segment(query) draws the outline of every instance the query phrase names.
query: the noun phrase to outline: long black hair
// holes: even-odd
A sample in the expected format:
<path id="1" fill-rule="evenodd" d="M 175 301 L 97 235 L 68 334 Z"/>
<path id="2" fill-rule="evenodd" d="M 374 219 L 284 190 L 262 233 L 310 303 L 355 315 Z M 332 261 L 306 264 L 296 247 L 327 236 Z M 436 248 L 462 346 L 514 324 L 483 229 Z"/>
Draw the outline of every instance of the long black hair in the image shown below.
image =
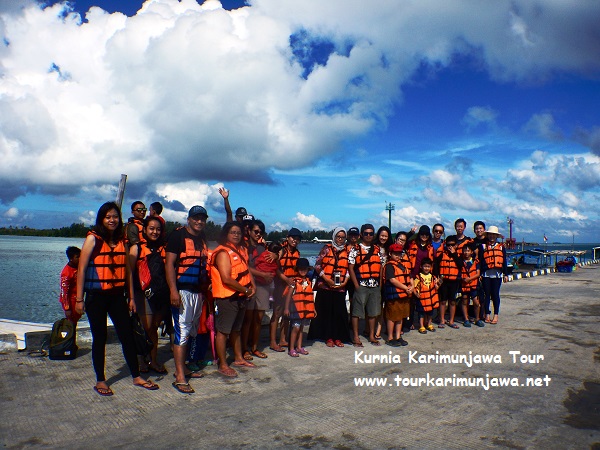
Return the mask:
<path id="1" fill-rule="evenodd" d="M 114 202 L 105 202 L 99 209 L 96 218 L 95 225 L 92 230 L 99 235 L 105 242 L 112 241 L 116 242 L 122 239 L 124 234 L 124 228 L 121 211 L 118 205 Z M 119 221 L 118 225 L 111 237 L 110 232 L 103 226 L 103 221 L 109 211 L 113 210 L 117 210 Z"/>

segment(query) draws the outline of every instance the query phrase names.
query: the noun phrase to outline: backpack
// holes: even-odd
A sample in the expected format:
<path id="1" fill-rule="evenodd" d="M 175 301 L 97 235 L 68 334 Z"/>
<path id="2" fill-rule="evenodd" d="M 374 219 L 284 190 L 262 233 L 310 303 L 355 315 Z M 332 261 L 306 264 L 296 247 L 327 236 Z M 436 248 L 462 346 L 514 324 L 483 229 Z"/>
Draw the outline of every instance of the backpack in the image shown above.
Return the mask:
<path id="1" fill-rule="evenodd" d="M 52 360 L 66 360 L 75 359 L 78 348 L 76 344 L 76 325 L 66 318 L 55 321 L 52 329 L 49 346 L 49 358 Z"/>

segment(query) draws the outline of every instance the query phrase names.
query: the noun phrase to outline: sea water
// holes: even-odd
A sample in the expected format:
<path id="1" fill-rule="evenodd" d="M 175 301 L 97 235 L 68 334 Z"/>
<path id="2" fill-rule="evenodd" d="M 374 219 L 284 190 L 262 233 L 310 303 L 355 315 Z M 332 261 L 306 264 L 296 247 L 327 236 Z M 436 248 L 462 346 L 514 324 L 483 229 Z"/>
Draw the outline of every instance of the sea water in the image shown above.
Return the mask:
<path id="1" fill-rule="evenodd" d="M 84 238 L 69 238 L 14 236 L 0 235 L 0 318 L 14 320 L 41 323 L 52 323 L 64 316 L 59 300 L 59 286 L 60 274 L 67 261 L 65 251 L 68 246 L 82 247 Z M 299 248 L 303 257 L 307 257 L 313 263 L 323 244 L 300 243 Z M 210 247 L 215 248 L 217 244 L 211 241 Z"/>

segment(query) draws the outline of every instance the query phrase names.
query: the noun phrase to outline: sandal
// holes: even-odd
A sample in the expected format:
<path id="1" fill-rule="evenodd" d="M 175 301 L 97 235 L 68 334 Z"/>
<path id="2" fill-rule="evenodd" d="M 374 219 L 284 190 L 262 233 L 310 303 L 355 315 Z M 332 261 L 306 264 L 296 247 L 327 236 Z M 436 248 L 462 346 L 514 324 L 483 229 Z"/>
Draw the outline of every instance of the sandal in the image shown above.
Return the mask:
<path id="1" fill-rule="evenodd" d="M 272 346 L 269 348 L 273 351 L 278 352 L 282 352 L 286 351 L 280 346 L 277 346 L 273 347 Z"/>
<path id="2" fill-rule="evenodd" d="M 334 347 L 335 343 L 334 343 L 333 339 L 327 339 L 326 342 L 326 346 L 329 347 Z"/>
<path id="3" fill-rule="evenodd" d="M 424 327 L 420 327 L 418 330 L 419 333 L 422 334 L 427 334 L 427 329 Z"/>
<path id="4" fill-rule="evenodd" d="M 105 388 L 96 386 L 93 387 L 94 391 L 95 391 L 101 396 L 110 396 L 114 395 L 113 391 L 110 388 L 110 387 Z"/>
<path id="5" fill-rule="evenodd" d="M 294 357 L 299 357 L 299 355 L 297 351 L 295 350 L 290 350 L 288 353 L 289 356 Z"/>
<path id="6" fill-rule="evenodd" d="M 265 359 L 268 358 L 268 355 L 262 352 L 257 349 L 256 349 L 252 351 L 252 355 L 253 355 L 261 359 Z"/>
<path id="7" fill-rule="evenodd" d="M 341 340 L 335 340 L 334 343 L 335 346 L 338 347 L 344 347 L 344 345 Z"/>
<path id="8" fill-rule="evenodd" d="M 443 329 L 445 328 L 445 324 L 444 323 L 440 323 L 438 326 L 438 328 Z"/>
<path id="9" fill-rule="evenodd" d="M 252 361 L 253 359 L 253 358 L 252 354 L 248 351 L 245 351 L 243 355 L 243 359 L 247 361 Z"/>
<path id="10" fill-rule="evenodd" d="M 354 347 L 363 348 L 364 346 L 362 342 L 360 341 L 353 341 L 352 343 Z"/>
<path id="11" fill-rule="evenodd" d="M 435 330 L 436 332 L 435 327 L 431 324 L 427 326 L 427 330 L 431 332 L 435 332 Z"/>
<path id="12" fill-rule="evenodd" d="M 172 385 L 177 391 L 183 394 L 191 394 L 195 392 L 193 388 L 191 387 L 189 383 L 175 382 L 173 382 Z"/>
<path id="13" fill-rule="evenodd" d="M 379 346 L 382 344 L 378 341 L 376 340 L 374 341 L 369 341 L 371 345 L 375 346 Z"/>
<path id="14" fill-rule="evenodd" d="M 238 375 L 236 371 L 230 367 L 228 367 L 224 369 L 219 368 L 218 371 L 218 372 L 227 377 L 237 377 Z"/>
<path id="15" fill-rule="evenodd" d="M 149 390 L 157 390 L 159 389 L 159 385 L 156 384 L 149 380 L 148 379 L 145 383 L 141 384 L 134 384 L 134 386 L 143 388 Z"/>
<path id="16" fill-rule="evenodd" d="M 297 353 L 303 355 L 309 355 L 309 352 L 303 347 L 296 349 Z"/>
<path id="17" fill-rule="evenodd" d="M 458 329 L 460 327 L 457 324 L 453 323 L 448 323 L 448 325 L 449 327 L 454 329 Z"/>
<path id="18" fill-rule="evenodd" d="M 230 365 L 237 367 L 243 367 L 254 368 L 258 367 L 253 363 L 248 361 L 244 361 L 242 362 L 234 362 Z"/>

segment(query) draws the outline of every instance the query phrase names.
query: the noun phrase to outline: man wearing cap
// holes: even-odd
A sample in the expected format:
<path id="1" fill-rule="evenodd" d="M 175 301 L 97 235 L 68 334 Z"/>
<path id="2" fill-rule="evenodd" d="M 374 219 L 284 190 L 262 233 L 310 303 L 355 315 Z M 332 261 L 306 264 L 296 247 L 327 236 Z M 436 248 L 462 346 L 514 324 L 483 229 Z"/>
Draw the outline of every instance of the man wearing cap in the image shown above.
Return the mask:
<path id="1" fill-rule="evenodd" d="M 238 222 L 242 223 L 244 219 L 245 218 L 243 217 L 248 215 L 246 208 L 242 207 L 240 207 L 236 209 L 235 216 L 235 220 Z"/>
<path id="2" fill-rule="evenodd" d="M 179 392 L 189 394 L 195 392 L 186 381 L 186 377 L 201 378 L 200 374 L 190 372 L 185 365 L 188 340 L 196 336 L 204 297 L 208 284 L 208 279 L 206 265 L 208 251 L 203 230 L 209 215 L 204 207 L 196 205 L 189 210 L 186 226 L 177 229 L 170 234 L 166 249 L 166 261 L 165 265 L 167 282 L 169 286 L 171 306 L 175 334 L 173 350 L 176 370 L 174 386 Z"/>
<path id="3" fill-rule="evenodd" d="M 279 267 L 277 275 L 274 281 L 274 291 L 273 295 L 274 301 L 273 308 L 273 312 L 270 323 L 270 346 L 271 350 L 278 352 L 286 351 L 281 347 L 287 346 L 286 336 L 288 327 L 286 322 L 282 323 L 279 340 L 279 344 L 277 341 L 277 333 L 278 323 L 283 313 L 285 302 L 284 292 L 286 287 L 292 285 L 294 277 L 297 276 L 296 267 L 296 263 L 300 256 L 300 252 L 297 248 L 298 243 L 301 241 L 302 235 L 299 229 L 292 228 L 288 231 L 287 240 L 282 243 L 283 247 L 279 254 Z"/>
<path id="4" fill-rule="evenodd" d="M 365 223 L 361 228 L 361 241 L 359 245 L 350 251 L 348 258 L 350 277 L 355 288 L 351 317 L 353 337 L 353 345 L 357 347 L 363 346 L 358 334 L 359 319 L 367 317 L 369 328 L 369 341 L 372 345 L 379 346 L 379 341 L 374 337 L 375 319 L 381 312 L 381 296 L 380 283 L 382 268 L 385 262 L 385 257 L 378 245 L 373 245 L 374 235 L 374 225 Z"/>

